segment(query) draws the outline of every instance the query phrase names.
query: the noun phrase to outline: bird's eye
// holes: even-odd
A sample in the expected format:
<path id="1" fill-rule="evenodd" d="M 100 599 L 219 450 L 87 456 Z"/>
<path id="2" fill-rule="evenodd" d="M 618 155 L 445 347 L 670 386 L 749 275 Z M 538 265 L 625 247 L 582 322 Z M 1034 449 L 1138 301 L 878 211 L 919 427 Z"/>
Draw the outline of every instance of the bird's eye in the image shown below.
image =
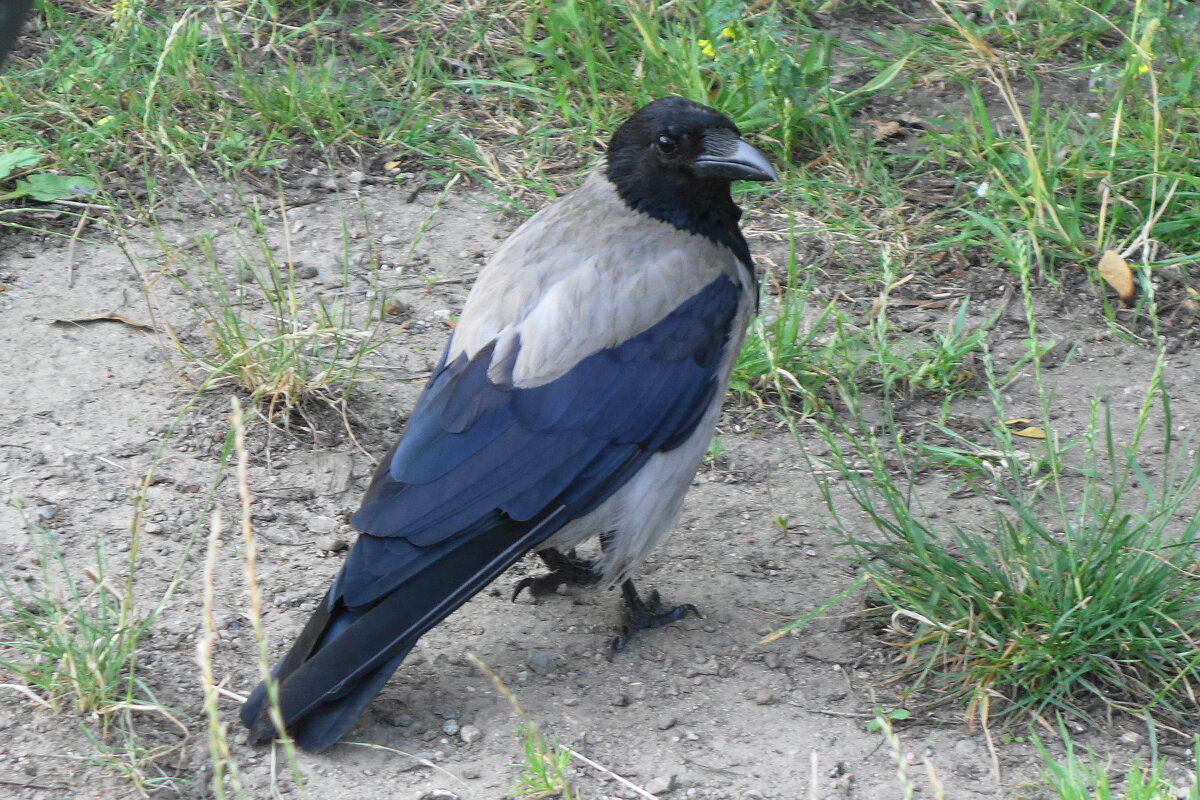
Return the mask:
<path id="1" fill-rule="evenodd" d="M 666 154 L 670 154 L 674 152 L 677 146 L 677 139 L 673 136 L 666 134 L 661 134 L 656 141 L 656 145 L 660 152 Z"/>

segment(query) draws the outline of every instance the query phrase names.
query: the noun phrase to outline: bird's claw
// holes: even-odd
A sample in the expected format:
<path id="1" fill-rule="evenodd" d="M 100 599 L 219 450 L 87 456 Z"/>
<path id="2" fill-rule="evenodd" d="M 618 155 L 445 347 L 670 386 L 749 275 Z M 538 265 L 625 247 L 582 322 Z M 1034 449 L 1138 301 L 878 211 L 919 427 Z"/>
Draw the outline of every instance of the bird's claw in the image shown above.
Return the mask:
<path id="1" fill-rule="evenodd" d="M 555 573 L 551 572 L 543 575 L 535 576 L 528 576 L 520 580 L 514 588 L 511 600 L 515 602 L 524 589 L 529 589 L 530 594 L 535 600 L 546 595 L 556 593 L 558 588 L 564 581 Z"/>
<path id="2" fill-rule="evenodd" d="M 522 591 L 528 588 L 532 597 L 536 599 L 543 596 L 556 593 L 559 586 L 566 584 L 587 585 L 598 581 L 599 577 L 595 572 L 593 562 L 575 558 L 573 549 L 570 553 L 563 554 L 551 549 L 539 551 L 539 555 L 552 571 L 538 576 L 528 576 L 520 580 L 514 588 L 512 599 L 514 603 Z"/>
<path id="3" fill-rule="evenodd" d="M 613 661 L 616 655 L 625 649 L 639 630 L 651 629 L 665 626 L 683 619 L 690 614 L 703 618 L 696 606 L 690 603 L 681 604 L 665 610 L 658 590 L 652 590 L 644 601 L 629 584 L 623 588 L 627 602 L 626 618 L 619 634 L 612 639 L 607 655 L 607 660 Z"/>

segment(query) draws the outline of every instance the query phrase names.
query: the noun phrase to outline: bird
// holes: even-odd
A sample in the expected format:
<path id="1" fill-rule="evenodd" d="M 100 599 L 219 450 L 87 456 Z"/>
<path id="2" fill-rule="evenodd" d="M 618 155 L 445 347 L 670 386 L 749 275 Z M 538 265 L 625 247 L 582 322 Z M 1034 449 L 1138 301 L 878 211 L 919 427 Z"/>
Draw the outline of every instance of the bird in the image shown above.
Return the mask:
<path id="1" fill-rule="evenodd" d="M 402 436 L 380 462 L 351 524 L 360 534 L 315 612 L 273 672 L 284 729 L 301 748 L 317 752 L 334 744 L 376 695 L 422 636 L 522 557 L 536 551 L 552 571 L 517 583 L 515 592 L 545 593 L 563 582 L 621 584 L 626 620 L 609 653 L 620 650 L 637 630 L 665 625 L 696 610 L 690 603 L 665 609 L 656 591 L 642 599 L 630 576 L 676 522 L 688 487 L 711 441 L 732 369 L 759 297 L 756 273 L 731 192 L 732 181 L 776 181 L 773 167 L 722 112 L 678 96 L 651 100 L 617 127 L 604 154 L 580 186 L 527 219 L 494 253 L 471 288 L 446 347 L 408 417 Z M 265 684 L 258 685 L 242 707 L 241 719 L 255 743 L 278 736 L 269 714 Z M 601 554 L 591 562 L 577 557 L 575 548 L 596 536 Z"/>

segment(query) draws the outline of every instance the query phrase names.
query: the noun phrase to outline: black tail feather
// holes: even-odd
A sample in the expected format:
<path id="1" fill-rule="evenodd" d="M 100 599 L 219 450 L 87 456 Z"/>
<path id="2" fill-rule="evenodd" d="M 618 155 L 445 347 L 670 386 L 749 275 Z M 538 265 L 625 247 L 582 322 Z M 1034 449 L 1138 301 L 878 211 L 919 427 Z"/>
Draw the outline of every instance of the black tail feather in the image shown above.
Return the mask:
<path id="1" fill-rule="evenodd" d="M 355 720 L 424 633 L 445 618 L 563 524 L 561 508 L 537 520 L 522 523 L 498 515 L 496 523 L 424 550 L 424 568 L 368 608 L 348 608 L 339 600 L 326 596 L 295 644 L 274 670 L 285 727 L 300 746 L 307 750 L 321 750 L 333 744 Z M 241 718 L 255 740 L 276 735 L 267 710 L 265 686 L 258 686 L 243 708 Z"/>

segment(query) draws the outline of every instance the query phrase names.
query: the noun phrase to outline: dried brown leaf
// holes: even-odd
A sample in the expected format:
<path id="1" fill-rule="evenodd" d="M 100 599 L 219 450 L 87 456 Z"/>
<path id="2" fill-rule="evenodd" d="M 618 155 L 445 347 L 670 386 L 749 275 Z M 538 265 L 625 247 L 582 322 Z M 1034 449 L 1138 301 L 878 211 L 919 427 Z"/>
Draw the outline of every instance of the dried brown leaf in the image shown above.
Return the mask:
<path id="1" fill-rule="evenodd" d="M 1133 274 L 1126 260 L 1118 252 L 1111 250 L 1107 250 L 1102 254 L 1097 268 L 1100 275 L 1116 292 L 1122 302 L 1127 302 L 1132 299 L 1134 292 Z"/>

